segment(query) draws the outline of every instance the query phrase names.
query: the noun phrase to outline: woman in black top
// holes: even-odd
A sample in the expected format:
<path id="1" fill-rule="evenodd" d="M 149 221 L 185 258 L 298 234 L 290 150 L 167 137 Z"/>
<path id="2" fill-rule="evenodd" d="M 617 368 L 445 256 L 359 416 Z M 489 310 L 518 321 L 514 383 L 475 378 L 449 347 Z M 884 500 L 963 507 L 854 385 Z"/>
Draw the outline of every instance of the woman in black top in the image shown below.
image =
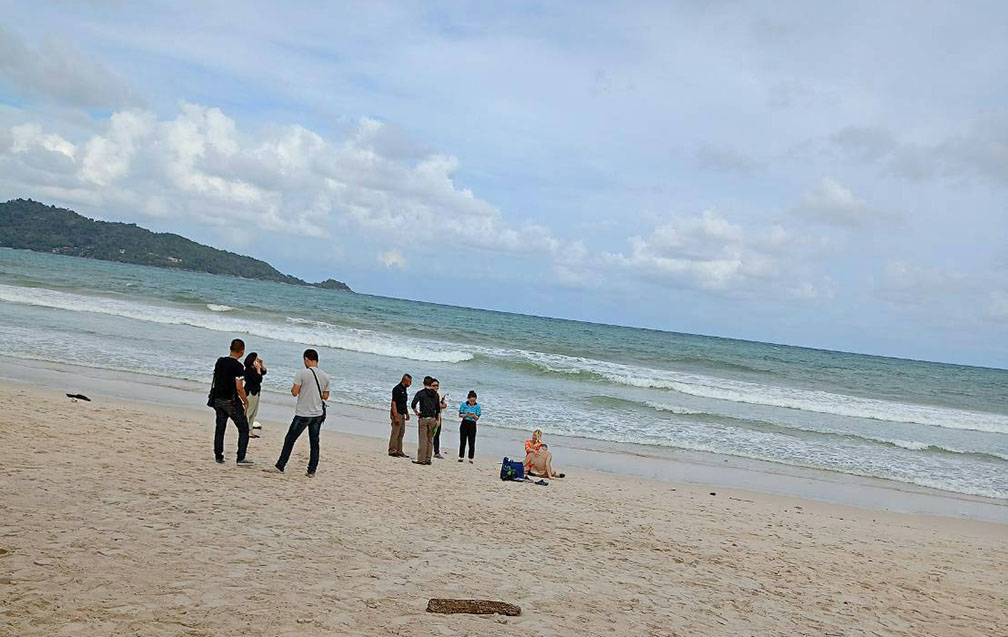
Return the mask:
<path id="1" fill-rule="evenodd" d="M 267 372 L 264 362 L 258 357 L 256 352 L 252 352 L 244 359 L 244 381 L 248 402 L 247 416 L 249 424 L 252 429 L 250 433 L 251 438 L 261 437 L 256 431 L 262 428 L 256 420 L 259 407 L 262 379 Z"/>

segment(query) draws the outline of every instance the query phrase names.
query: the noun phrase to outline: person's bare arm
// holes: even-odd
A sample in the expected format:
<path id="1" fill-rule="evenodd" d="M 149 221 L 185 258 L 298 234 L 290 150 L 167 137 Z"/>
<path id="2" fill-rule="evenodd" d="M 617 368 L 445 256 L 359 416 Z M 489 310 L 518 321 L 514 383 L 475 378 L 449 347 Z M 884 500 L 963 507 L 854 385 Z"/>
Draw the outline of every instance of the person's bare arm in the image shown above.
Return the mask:
<path id="1" fill-rule="evenodd" d="M 328 400 L 329 398 L 330 392 L 327 390 L 322 393 L 322 397 L 323 401 Z"/>
<path id="2" fill-rule="evenodd" d="M 297 397 L 299 394 L 301 389 L 301 385 L 297 384 L 294 384 L 291 389 L 291 392 L 292 396 Z"/>

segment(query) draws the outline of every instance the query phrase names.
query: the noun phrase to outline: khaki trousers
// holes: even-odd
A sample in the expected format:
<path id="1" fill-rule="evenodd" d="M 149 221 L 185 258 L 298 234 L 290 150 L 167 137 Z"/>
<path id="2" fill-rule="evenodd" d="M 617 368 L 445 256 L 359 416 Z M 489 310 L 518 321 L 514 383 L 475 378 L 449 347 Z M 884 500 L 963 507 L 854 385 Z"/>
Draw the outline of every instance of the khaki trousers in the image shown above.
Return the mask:
<path id="1" fill-rule="evenodd" d="M 405 432 L 405 420 L 404 415 L 391 416 L 391 430 L 388 447 L 388 451 L 389 455 L 399 455 L 403 453 L 403 440 Z"/>
<path id="2" fill-rule="evenodd" d="M 418 445 L 417 462 L 428 463 L 432 462 L 433 444 L 433 439 L 435 430 L 437 426 L 437 419 L 433 417 L 425 418 L 422 417 L 418 419 Z"/>
<path id="3" fill-rule="evenodd" d="M 258 414 L 261 394 L 257 394 L 253 395 L 248 395 L 248 409 L 246 410 L 246 414 L 250 428 L 252 428 L 255 423 Z"/>

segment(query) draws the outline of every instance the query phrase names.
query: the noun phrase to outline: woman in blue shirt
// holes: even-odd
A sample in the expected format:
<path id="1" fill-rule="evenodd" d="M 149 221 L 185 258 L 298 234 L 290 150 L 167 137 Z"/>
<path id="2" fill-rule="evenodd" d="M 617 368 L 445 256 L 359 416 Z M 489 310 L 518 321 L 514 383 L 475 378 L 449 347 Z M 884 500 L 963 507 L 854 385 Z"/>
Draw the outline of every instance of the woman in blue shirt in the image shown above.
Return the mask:
<path id="1" fill-rule="evenodd" d="M 470 465 L 473 463 L 475 448 L 475 439 L 477 427 L 477 422 L 481 415 L 481 409 L 479 404 L 476 403 L 477 395 L 475 391 L 469 391 L 466 402 L 459 405 L 459 415 L 461 419 L 460 434 L 460 445 L 458 462 L 463 462 L 463 458 L 467 443 L 468 441 L 469 451 L 468 456 Z"/>

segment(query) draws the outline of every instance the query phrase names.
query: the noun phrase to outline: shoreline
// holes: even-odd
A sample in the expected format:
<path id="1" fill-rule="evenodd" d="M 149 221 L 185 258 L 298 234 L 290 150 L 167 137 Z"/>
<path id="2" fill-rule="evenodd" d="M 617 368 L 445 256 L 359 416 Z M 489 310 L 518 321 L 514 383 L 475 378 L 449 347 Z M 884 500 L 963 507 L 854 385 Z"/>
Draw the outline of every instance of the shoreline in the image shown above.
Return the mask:
<path id="1" fill-rule="evenodd" d="M 673 484 L 725 489 L 884 512 L 982 521 L 1008 525 L 1008 501 L 938 490 L 895 481 L 718 454 L 630 443 L 617 443 L 588 438 L 550 435 L 549 442 L 555 457 L 555 467 L 575 475 L 582 469 Z M 212 424 L 213 414 L 203 406 L 205 390 L 199 382 L 55 362 L 0 356 L 0 378 L 21 385 L 185 409 L 196 409 L 192 416 Z M 384 409 L 331 402 L 323 438 L 347 434 L 388 441 L 388 424 Z M 477 457 L 480 465 L 498 464 L 503 456 L 523 456 L 522 445 L 529 432 L 481 424 L 477 440 Z M 264 392 L 259 413 L 265 432 L 282 437 L 293 410 L 292 398 L 276 392 Z M 442 440 L 445 463 L 454 463 L 457 447 L 456 423 L 446 424 Z M 415 456 L 416 434 L 412 419 L 408 424 L 403 448 Z M 379 461 L 388 458 L 382 452 Z"/>

